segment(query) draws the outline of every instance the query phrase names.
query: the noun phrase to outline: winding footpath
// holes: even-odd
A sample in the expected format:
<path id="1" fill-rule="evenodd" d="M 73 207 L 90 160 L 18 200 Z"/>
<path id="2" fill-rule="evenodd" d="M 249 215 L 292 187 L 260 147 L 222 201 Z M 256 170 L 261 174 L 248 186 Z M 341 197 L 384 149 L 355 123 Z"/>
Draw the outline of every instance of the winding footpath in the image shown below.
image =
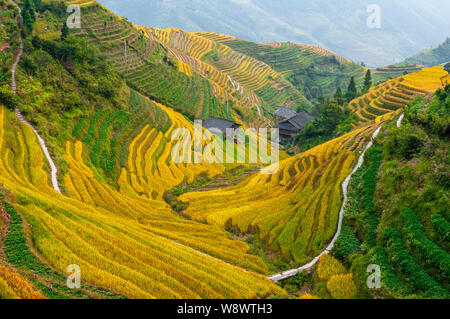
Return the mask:
<path id="1" fill-rule="evenodd" d="M 400 127 L 402 124 L 404 118 L 404 114 L 402 113 L 399 118 L 397 122 L 397 127 Z"/>
<path id="2" fill-rule="evenodd" d="M 310 262 L 303 266 L 295 269 L 288 270 L 284 272 L 272 275 L 268 278 L 274 282 L 277 282 L 294 276 L 301 272 L 311 269 L 318 261 L 322 255 L 330 253 L 339 237 L 341 232 L 345 208 L 347 204 L 348 200 L 348 187 L 351 179 L 354 174 L 360 169 L 364 162 L 365 154 L 372 146 L 375 139 L 379 134 L 382 127 L 380 126 L 373 134 L 370 141 L 365 148 L 363 152 L 359 158 L 357 164 L 353 170 L 347 177 L 342 184 L 342 187 L 344 198 L 339 214 L 339 217 L 337 231 L 331 242 L 324 251 L 323 251 Z M 397 122 L 397 127 L 400 127 L 402 123 L 404 118 L 404 114 L 401 114 Z"/>
<path id="3" fill-rule="evenodd" d="M 260 117 L 261 117 L 261 113 L 260 108 L 256 103 L 255 105 L 257 109 L 257 111 Z"/>
<path id="4" fill-rule="evenodd" d="M 25 124 L 31 128 L 35 134 L 37 138 L 45 156 L 50 166 L 51 170 L 51 177 L 53 189 L 59 193 L 61 193 L 61 191 L 58 184 L 57 177 L 58 170 L 51 157 L 48 149 L 46 146 L 45 142 L 38 132 L 23 116 L 20 111 L 16 106 L 15 113 L 19 121 Z M 11 88 L 15 95 L 17 94 L 16 71 L 22 55 L 24 46 L 21 34 L 23 29 L 23 19 L 21 9 L 13 0 L 9 0 L 17 9 L 19 13 L 19 34 L 20 48 L 15 60 L 12 66 L 12 71 Z"/>

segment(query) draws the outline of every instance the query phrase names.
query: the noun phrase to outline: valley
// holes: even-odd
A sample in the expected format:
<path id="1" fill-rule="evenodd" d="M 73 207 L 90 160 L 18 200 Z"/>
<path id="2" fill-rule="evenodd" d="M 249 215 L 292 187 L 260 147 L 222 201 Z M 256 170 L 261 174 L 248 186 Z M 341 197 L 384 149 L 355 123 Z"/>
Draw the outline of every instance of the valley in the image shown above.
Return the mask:
<path id="1" fill-rule="evenodd" d="M 449 255 L 448 250 L 448 164 L 449 74 L 444 66 L 397 65 L 371 69 L 319 47 L 289 42 L 261 44 L 214 32 L 190 32 L 180 29 L 137 26 L 95 1 L 0 1 L 0 24 L 8 26 L 0 44 L 3 49 L 0 83 L 0 298 L 171 299 L 384 298 L 448 298 Z M 315 117 L 302 133 L 322 123 L 335 125 L 328 136 L 311 137 L 311 147 L 295 148 L 298 138 L 278 144 L 273 135 L 263 137 L 258 128 L 273 128 L 280 120 L 274 113 L 281 105 Z M 194 121 L 213 118 L 247 129 L 254 128 L 247 138 L 228 141 L 226 146 Z M 372 291 L 366 286 L 367 268 L 372 263 L 382 268 L 382 286 Z M 69 264 L 81 267 L 82 286 L 74 290 L 65 286 Z M 81 28 L 66 29 L 67 5 L 79 5 Z M 180 131 L 207 137 L 199 142 L 181 138 Z M 181 163 L 172 158 L 182 150 L 189 150 Z M 280 146 L 278 162 L 268 160 L 277 152 Z M 235 149 L 220 156 L 230 143 Z M 254 162 L 250 160 L 253 151 L 260 155 Z M 259 144 L 251 144 L 251 137 L 258 138 Z"/>

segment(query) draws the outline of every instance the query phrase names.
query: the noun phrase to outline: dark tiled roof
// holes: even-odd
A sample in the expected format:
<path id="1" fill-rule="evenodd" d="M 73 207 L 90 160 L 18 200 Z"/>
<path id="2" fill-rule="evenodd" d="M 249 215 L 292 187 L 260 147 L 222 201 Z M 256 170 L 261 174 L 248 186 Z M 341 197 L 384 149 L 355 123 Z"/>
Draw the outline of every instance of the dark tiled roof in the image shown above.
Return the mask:
<path id="1" fill-rule="evenodd" d="M 224 119 L 211 116 L 203 122 L 203 127 L 209 129 L 207 130 L 214 131 L 219 130 L 221 133 L 225 133 L 227 128 L 233 128 L 231 127 L 242 126 L 239 124 L 235 123 L 235 122 Z"/>
<path id="2" fill-rule="evenodd" d="M 303 129 L 306 124 L 315 119 L 314 118 L 314 117 L 310 115 L 305 112 L 301 112 L 299 113 L 293 117 L 279 123 L 275 126 L 281 129 L 296 131 Z"/>
<path id="3" fill-rule="evenodd" d="M 295 126 L 296 128 L 301 129 L 308 123 L 313 120 L 314 120 L 314 117 L 310 115 L 305 112 L 300 112 L 302 113 L 299 113 L 295 116 L 287 120 L 291 123 L 291 124 Z"/>
<path id="4" fill-rule="evenodd" d="M 274 112 L 274 115 L 277 116 L 287 119 L 294 117 L 298 113 L 292 109 L 287 107 L 281 106 Z"/>
<path id="5" fill-rule="evenodd" d="M 287 121 L 285 121 L 280 123 L 279 123 L 274 126 L 282 130 L 291 131 L 297 131 L 297 130 L 292 124 Z"/>

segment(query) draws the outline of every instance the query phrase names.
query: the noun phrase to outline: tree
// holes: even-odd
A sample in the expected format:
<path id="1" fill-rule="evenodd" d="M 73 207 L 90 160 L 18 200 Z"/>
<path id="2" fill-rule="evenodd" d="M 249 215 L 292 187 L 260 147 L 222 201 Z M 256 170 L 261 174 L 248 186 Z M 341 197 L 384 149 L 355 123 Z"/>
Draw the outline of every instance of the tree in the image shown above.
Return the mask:
<path id="1" fill-rule="evenodd" d="M 24 2 L 23 11 L 24 13 L 29 12 L 32 20 L 34 23 L 36 20 L 36 8 L 33 0 L 25 0 Z"/>
<path id="2" fill-rule="evenodd" d="M 34 28 L 34 25 L 36 21 L 36 9 L 33 0 L 24 0 L 24 5 L 22 10 L 22 14 L 24 23 L 24 35 L 31 34 Z"/>
<path id="3" fill-rule="evenodd" d="M 444 68 L 449 74 L 450 72 L 450 63 L 446 63 L 448 64 L 445 64 Z"/>
<path id="4" fill-rule="evenodd" d="M 369 70 L 367 70 L 364 82 L 364 89 L 363 87 L 364 92 L 368 92 L 368 91 L 372 85 L 371 71 Z"/>
<path id="5" fill-rule="evenodd" d="M 34 27 L 34 23 L 32 20 L 31 15 L 29 11 L 24 11 L 23 16 L 24 25 L 23 28 L 23 32 L 25 36 L 32 33 Z"/>
<path id="6" fill-rule="evenodd" d="M 338 105 L 336 101 L 329 101 L 326 108 L 319 119 L 320 121 L 320 125 L 326 134 L 332 134 L 336 129 L 339 124 L 343 121 L 345 116 L 344 112 L 340 106 Z"/>
<path id="7" fill-rule="evenodd" d="M 42 9 L 43 11 L 44 6 L 42 2 L 42 0 L 33 0 L 35 6 L 35 10 L 38 12 L 42 12 Z"/>
<path id="8" fill-rule="evenodd" d="M 64 22 L 63 25 L 61 32 L 61 39 L 62 41 L 66 40 L 66 39 L 69 34 L 69 29 L 66 22 Z"/>
<path id="9" fill-rule="evenodd" d="M 355 80 L 353 76 L 352 76 L 348 87 L 346 95 L 348 102 L 349 102 L 355 98 L 357 97 L 357 90 Z"/>
<path id="10" fill-rule="evenodd" d="M 0 104 L 1 104 L 5 105 L 8 109 L 13 110 L 14 110 L 17 105 L 17 101 L 13 91 L 8 87 L 10 86 L 6 84 L 0 87 Z"/>
<path id="11" fill-rule="evenodd" d="M 344 96 L 342 91 L 340 87 L 338 87 L 334 96 L 335 100 L 337 101 L 339 105 L 343 105 L 344 103 Z"/>

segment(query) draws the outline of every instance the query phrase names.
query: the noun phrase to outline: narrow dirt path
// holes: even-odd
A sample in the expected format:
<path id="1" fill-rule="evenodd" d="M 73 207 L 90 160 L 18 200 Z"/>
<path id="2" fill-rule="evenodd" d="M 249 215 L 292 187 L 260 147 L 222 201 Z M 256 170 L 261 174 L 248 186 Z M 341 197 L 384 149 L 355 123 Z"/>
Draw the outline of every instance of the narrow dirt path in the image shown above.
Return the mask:
<path id="1" fill-rule="evenodd" d="M 34 132 L 37 138 L 51 169 L 51 175 L 52 185 L 55 191 L 61 194 L 61 191 L 58 184 L 57 177 L 58 170 L 51 157 L 48 149 L 46 146 L 45 142 L 34 127 L 25 119 L 18 108 L 16 108 L 15 113 L 20 122 L 24 123 L 31 128 Z M 19 51 L 12 66 L 11 88 L 17 96 L 16 70 L 22 56 L 24 47 L 21 34 L 23 29 L 23 18 L 21 12 L 21 8 L 12 0 L 9 1 L 18 9 L 19 15 L 19 30 L 20 28 L 19 36 L 20 46 Z"/>
<path id="2" fill-rule="evenodd" d="M 257 109 L 257 111 L 260 117 L 261 117 L 261 112 L 259 107 L 256 103 L 255 105 Z"/>
<path id="3" fill-rule="evenodd" d="M 18 54 L 12 66 L 12 71 L 11 88 L 14 92 L 16 95 L 17 91 L 17 88 L 15 76 L 17 67 L 20 61 L 20 59 L 23 53 L 23 49 L 24 47 L 22 39 L 21 33 L 23 29 L 23 18 L 21 13 L 21 9 L 13 0 L 9 0 L 17 9 L 19 13 L 19 36 L 20 46 Z"/>
<path id="4" fill-rule="evenodd" d="M 311 269 L 318 261 L 321 256 L 329 253 L 333 249 L 336 242 L 340 235 L 341 231 L 345 208 L 348 200 L 348 188 L 351 178 L 356 171 L 363 165 L 364 161 L 365 154 L 367 150 L 371 148 L 375 139 L 378 135 L 382 127 L 380 126 L 373 134 L 370 141 L 361 155 L 356 166 L 352 172 L 347 177 L 342 184 L 344 199 L 339 214 L 339 218 L 337 231 L 332 241 L 326 249 L 309 263 L 301 267 L 296 269 L 292 269 L 278 274 L 273 275 L 268 278 L 275 282 L 276 282 L 292 277 L 296 275 L 300 272 Z M 404 113 L 402 113 L 396 123 L 397 127 L 401 126 L 404 119 Z"/>
<path id="5" fill-rule="evenodd" d="M 397 122 L 397 127 L 400 127 L 402 124 L 404 117 L 404 113 L 402 113 L 399 118 Z"/>
<path id="6" fill-rule="evenodd" d="M 342 187 L 344 198 L 339 214 L 339 218 L 338 222 L 337 231 L 331 242 L 324 251 L 323 251 L 310 262 L 304 266 L 294 269 L 289 270 L 278 274 L 274 274 L 268 278 L 275 282 L 276 282 L 292 277 L 296 275 L 300 272 L 311 269 L 318 261 L 322 255 L 330 253 L 339 237 L 341 232 L 343 220 L 344 215 L 345 207 L 348 201 L 348 187 L 351 179 L 354 173 L 362 166 L 364 162 L 365 154 L 367 150 L 371 148 L 375 139 L 381 131 L 381 125 L 373 134 L 370 141 L 365 148 L 363 152 L 360 156 L 357 164 L 352 171 L 347 177 L 342 184 Z"/>

